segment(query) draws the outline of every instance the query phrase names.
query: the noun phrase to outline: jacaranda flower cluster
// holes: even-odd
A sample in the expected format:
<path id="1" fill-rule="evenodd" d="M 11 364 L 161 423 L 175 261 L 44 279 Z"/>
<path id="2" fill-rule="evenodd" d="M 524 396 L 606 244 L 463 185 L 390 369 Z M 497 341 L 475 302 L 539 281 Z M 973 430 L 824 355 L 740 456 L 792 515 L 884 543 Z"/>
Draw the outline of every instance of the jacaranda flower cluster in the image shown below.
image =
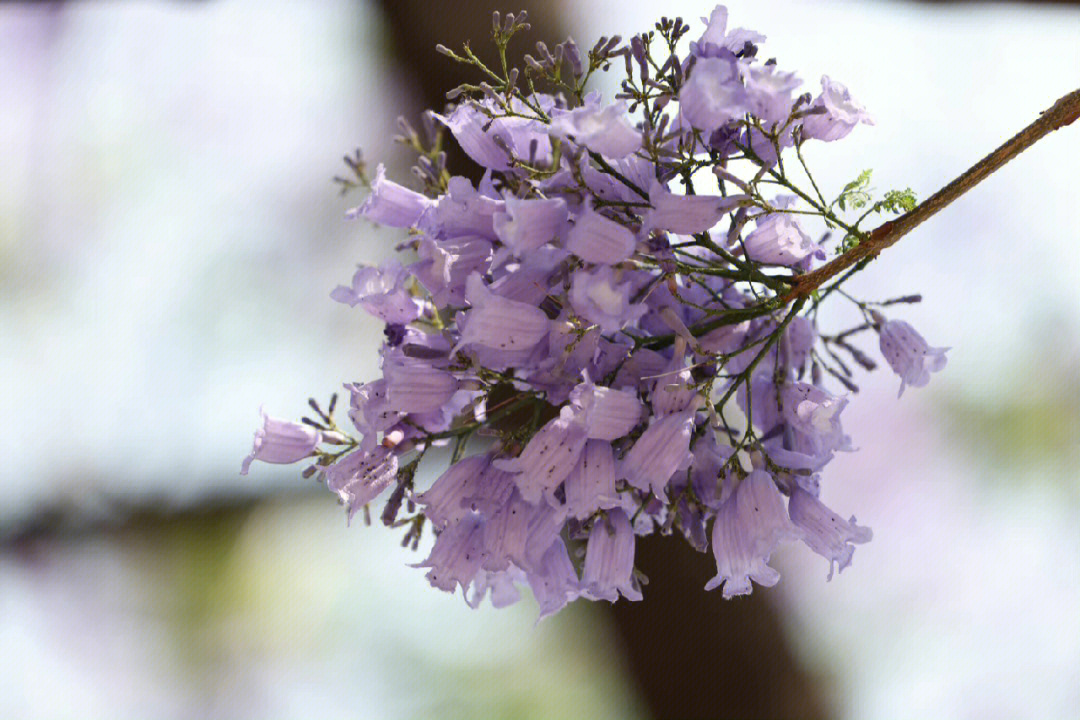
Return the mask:
<path id="1" fill-rule="evenodd" d="M 628 42 L 604 37 L 587 53 L 570 40 L 550 49 L 541 42 L 520 71 L 505 63 L 507 43 L 527 26 L 524 14 L 494 19 L 494 41 L 504 63 L 492 70 L 469 50 L 440 49 L 450 60 L 475 66 L 479 82 L 452 90 L 453 107 L 425 116 L 424 134 L 403 123 L 401 140 L 418 153 L 412 182 L 392 181 L 381 164 L 368 182 L 359 154 L 349 163 L 370 193 L 350 215 L 401 230 L 400 261 L 360 269 L 330 295 L 385 322 L 381 379 L 348 386 L 350 431 L 337 426 L 333 406 L 300 424 L 266 418 L 249 458 L 276 463 L 306 462 L 353 514 L 382 501 L 382 522 L 406 529 L 405 543 L 417 547 L 425 525 L 435 533 L 429 556 L 420 563 L 433 586 L 501 607 L 518 599 L 518 586 L 529 586 L 544 617 L 577 598 L 641 600 L 642 584 L 634 562 L 636 537 L 656 532 L 681 534 L 694 548 L 714 554 L 718 574 L 705 585 L 729 598 L 779 581 L 768 558 L 783 542 L 801 542 L 842 570 L 872 532 L 826 507 L 819 498 L 819 481 L 833 454 L 853 448 L 840 419 L 856 388 L 851 366 L 873 369 L 876 362 L 852 342 L 861 334 L 877 332 L 881 352 L 904 386 L 923 386 L 945 363 L 944 349 L 932 348 L 906 322 L 885 318 L 886 306 L 918 299 L 917 295 L 873 304 L 850 297 L 840 285 L 867 261 L 804 292 L 809 272 L 867 240 L 860 224 L 872 215 L 908 211 L 916 204 L 910 191 L 891 191 L 875 202 L 865 173 L 827 201 L 803 161 L 804 146 L 841 140 L 870 117 L 841 83 L 823 76 L 819 91 L 800 94 L 801 79 L 760 56 L 764 35 L 728 27 L 726 9 L 717 6 L 700 37 L 681 48 L 689 26 L 668 18 Z M 829 298 L 854 303 L 862 323 L 829 335 L 818 328 L 819 307 Z M 446 133 L 483 172 L 477 183 L 450 173 L 442 148 Z M 626 70 L 619 94 L 611 104 L 586 88 L 591 77 L 614 66 Z M 417 468 L 423 459 L 446 467 L 430 487 L 417 487 Z"/>

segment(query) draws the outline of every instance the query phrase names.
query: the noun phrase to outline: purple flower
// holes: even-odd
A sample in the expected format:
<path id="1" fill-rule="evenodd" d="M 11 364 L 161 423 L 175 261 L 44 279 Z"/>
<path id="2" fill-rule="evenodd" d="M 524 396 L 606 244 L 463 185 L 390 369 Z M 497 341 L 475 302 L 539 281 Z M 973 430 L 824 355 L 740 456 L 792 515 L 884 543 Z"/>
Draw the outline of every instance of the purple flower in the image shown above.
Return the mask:
<path id="1" fill-rule="evenodd" d="M 362 449 L 355 450 L 329 467 L 324 471 L 328 488 L 337 494 L 345 505 L 350 519 L 360 508 L 369 503 L 389 488 L 396 478 L 398 467 L 398 458 L 386 447 L 380 446 L 369 452 Z"/>
<path id="2" fill-rule="evenodd" d="M 376 176 L 371 186 L 371 193 L 360 206 L 351 210 L 346 214 L 350 217 L 363 217 L 373 222 L 383 225 L 402 228 L 415 226 L 426 210 L 433 206 L 434 202 L 422 194 L 408 189 L 397 183 L 386 179 L 384 165 L 380 163 L 376 170 Z"/>
<path id="3" fill-rule="evenodd" d="M 862 106 L 853 100 L 849 91 L 844 85 L 833 81 L 827 76 L 822 76 L 822 93 L 812 102 L 811 109 L 821 109 L 816 113 L 807 115 L 802 121 L 802 133 L 804 138 L 812 138 L 828 141 L 833 141 L 846 137 L 858 123 L 874 124 L 873 119 Z"/>
<path id="4" fill-rule="evenodd" d="M 706 135 L 749 111 L 749 100 L 740 76 L 738 65 L 733 56 L 699 58 L 691 70 L 689 78 L 679 92 L 680 116 L 692 127 L 705 131 Z"/>
<path id="5" fill-rule="evenodd" d="M 263 427 L 255 431 L 253 448 L 251 454 L 242 463 L 241 475 L 247 475 L 252 461 L 257 460 L 268 463 L 279 464 L 289 464 L 297 462 L 311 455 L 314 450 L 322 441 L 322 435 L 318 430 L 307 425 L 269 417 L 262 411 Z"/>
<path id="6" fill-rule="evenodd" d="M 765 587 L 771 587 L 779 581 L 779 573 L 767 564 L 769 558 L 781 541 L 799 539 L 800 533 L 791 522 L 785 510 L 782 496 L 768 473 L 759 469 L 750 473 L 727 498 L 717 512 L 712 531 L 713 552 L 717 563 L 717 575 L 705 585 L 705 590 L 711 590 L 723 584 L 723 596 L 727 598 L 752 592 L 751 580 Z"/>
<path id="7" fill-rule="evenodd" d="M 580 421 L 587 429 L 587 436 L 591 439 L 613 441 L 628 434 L 640 421 L 642 405 L 635 392 L 600 386 L 588 382 L 577 385 L 571 392 L 569 398 L 579 415 Z"/>
<path id="8" fill-rule="evenodd" d="M 666 486 L 674 473 L 690 459 L 689 444 L 694 425 L 694 411 L 687 411 L 655 419 L 629 450 L 620 463 L 620 476 L 626 478 L 629 484 L 643 491 L 651 490 L 657 498 L 664 498 Z"/>
<path id="9" fill-rule="evenodd" d="M 528 502 L 537 504 L 544 495 L 550 495 L 567 477 L 574 469 L 585 445 L 586 433 L 583 426 L 570 417 L 560 416 L 548 422 L 531 438 L 519 456 L 515 459 L 494 461 L 497 468 L 518 474 L 514 477 L 523 498 Z"/>
<path id="10" fill-rule="evenodd" d="M 615 488 L 615 463 L 611 443 L 600 440 L 588 440 L 577 464 L 565 481 L 565 509 L 569 516 L 584 520 L 598 510 L 618 507 L 623 503 Z"/>
<path id="11" fill-rule="evenodd" d="M 878 324 L 880 350 L 891 367 L 902 379 L 898 397 L 902 396 L 905 386 L 924 387 L 929 383 L 931 372 L 938 372 L 946 366 L 947 360 L 945 354 L 949 348 L 931 348 L 922 336 L 907 322 L 898 320 L 885 321 L 879 313 L 875 313 L 875 320 Z"/>
<path id="12" fill-rule="evenodd" d="M 453 374 L 430 366 L 422 361 L 406 359 L 400 362 L 388 360 L 384 365 L 384 376 L 386 380 L 388 406 L 394 410 L 409 413 L 426 413 L 434 411 L 445 405 L 457 390 L 459 383 Z"/>
<path id="13" fill-rule="evenodd" d="M 501 212 L 504 202 L 474 187 L 467 178 L 456 176 L 449 179 L 447 193 L 441 196 L 433 207 L 426 212 L 419 222 L 418 227 L 433 237 L 442 238 L 452 238 L 464 236 L 478 236 L 492 240 L 496 239 L 493 220 L 495 214 Z"/>
<path id="14" fill-rule="evenodd" d="M 541 341 L 549 332 L 550 322 L 546 315 L 537 307 L 500 297 L 491 291 L 478 274 L 472 274 L 466 282 L 466 298 L 473 308 L 466 313 L 458 347 L 474 343 L 496 350 L 528 350 Z"/>
<path id="15" fill-rule="evenodd" d="M 631 302 L 634 291 L 632 282 L 618 283 L 616 273 L 611 267 L 601 266 L 590 272 L 584 269 L 574 271 L 570 294 L 570 301 L 577 314 L 589 322 L 600 326 L 603 332 L 612 333 L 635 321 L 648 310 L 643 304 Z"/>
<path id="16" fill-rule="evenodd" d="M 551 199 L 524 199 L 506 198 L 504 211 L 495 214 L 493 219 L 495 232 L 501 241 L 517 255 L 537 249 L 548 242 L 563 234 L 568 218 L 568 211 L 565 201 L 559 198 Z"/>
<path id="17" fill-rule="evenodd" d="M 535 120 L 513 116 L 490 118 L 471 103 L 465 103 L 454 109 L 449 116 L 435 115 L 438 120 L 447 126 L 462 149 L 469 157 L 483 167 L 500 171 L 511 170 L 510 157 L 541 163 L 550 160 L 551 148 L 546 126 Z M 512 109 L 524 113 L 532 112 L 516 101 Z M 542 103 L 549 111 L 554 105 L 549 97 Z M 486 107 L 497 114 L 501 111 L 488 103 Z"/>
<path id="18" fill-rule="evenodd" d="M 423 506 L 426 517 L 436 528 L 441 529 L 464 518 L 472 509 L 468 500 L 477 494 L 482 478 L 489 467 L 491 458 L 486 454 L 467 457 L 452 465 L 438 477 L 428 490 L 416 496 L 417 502 Z"/>
<path id="19" fill-rule="evenodd" d="M 738 53 L 743 50 L 747 42 L 754 44 L 759 44 L 765 41 L 766 37 L 756 32 L 742 28 L 737 28 L 728 33 L 726 28 L 728 19 L 728 12 L 726 7 L 718 4 L 713 10 L 709 18 L 701 18 L 707 24 L 707 28 L 698 41 L 690 43 L 690 49 L 693 54 L 699 57 L 715 57 L 730 53 Z"/>
<path id="20" fill-rule="evenodd" d="M 822 259 L 826 257 L 822 248 L 803 232 L 793 215 L 782 213 L 771 213 L 758 218 L 756 229 L 747 236 L 744 241 L 747 257 L 758 262 L 777 265 L 794 266 L 811 257 Z"/>
<path id="21" fill-rule="evenodd" d="M 600 264 L 614 265 L 628 259 L 633 254 L 636 244 L 636 239 L 633 232 L 623 225 L 607 218 L 593 210 L 591 203 L 587 203 L 576 217 L 567 237 L 566 248 L 575 255 L 588 262 Z"/>
<path id="22" fill-rule="evenodd" d="M 579 580 L 564 543 L 561 539 L 556 539 L 549 547 L 540 560 L 536 568 L 527 572 L 527 579 L 539 606 L 539 621 L 559 611 L 569 602 L 577 598 L 580 594 Z"/>
<path id="23" fill-rule="evenodd" d="M 767 128 L 783 123 L 790 115 L 793 104 L 791 94 L 801 83 L 794 73 L 779 71 L 774 63 L 750 67 L 745 74 L 746 89 L 749 111 L 762 120 Z"/>
<path id="24" fill-rule="evenodd" d="M 465 305 L 465 284 L 469 275 L 486 270 L 492 257 L 492 242 L 479 236 L 466 236 L 437 240 L 425 237 L 418 242 L 419 261 L 410 266 L 409 270 L 432 296 L 432 300 L 436 306 Z"/>
<path id="25" fill-rule="evenodd" d="M 551 127 L 552 133 L 560 137 L 571 137 L 579 144 L 612 159 L 621 159 L 641 148 L 641 134 L 626 120 L 626 102 L 619 102 L 606 107 L 601 107 L 598 93 L 590 93 L 586 98 L 583 106 L 570 110 L 557 110 L 553 112 Z"/>
<path id="26" fill-rule="evenodd" d="M 485 556 L 483 543 L 484 531 L 484 519 L 477 513 L 468 513 L 465 517 L 448 526 L 439 533 L 428 558 L 413 567 L 426 567 L 430 569 L 426 576 L 432 586 L 451 593 L 460 585 L 464 595 L 478 573 Z"/>
<path id="27" fill-rule="evenodd" d="M 361 266 L 354 275 L 351 287 L 337 286 L 331 293 L 331 298 L 354 307 L 359 304 L 368 313 L 388 323 L 405 324 L 419 317 L 421 310 L 421 303 L 414 298 L 404 286 L 405 281 L 408 275 L 396 261 L 390 261 L 383 268 Z"/>
<path id="28" fill-rule="evenodd" d="M 651 229 L 665 230 L 681 235 L 690 235 L 708 230 L 714 226 L 722 217 L 748 198 L 744 195 L 732 195 L 727 197 L 704 195 L 682 195 L 670 193 L 660 182 L 654 181 L 649 192 L 650 202 L 654 208 L 646 213 L 644 224 Z"/>
<path id="29" fill-rule="evenodd" d="M 785 384 L 781 391 L 784 417 L 789 425 L 795 430 L 815 437 L 818 445 L 830 450 L 850 449 L 850 441 L 841 428 L 839 416 L 848 403 L 847 398 L 837 397 L 809 383 L 795 382 Z"/>
<path id="30" fill-rule="evenodd" d="M 633 578 L 635 537 L 628 518 L 621 509 L 613 509 L 597 519 L 589 535 L 581 584 L 583 589 L 582 595 L 588 599 L 615 602 L 620 594 L 629 600 L 637 601 L 642 599 L 642 595 Z"/>
<path id="31" fill-rule="evenodd" d="M 857 526 L 854 515 L 847 522 L 821 503 L 817 498 L 797 484 L 792 491 L 789 503 L 790 518 L 803 532 L 803 540 L 813 551 L 830 561 L 828 579 L 832 579 L 834 564 L 840 572 L 850 564 L 855 549 L 853 543 L 866 543 L 872 539 L 872 532 L 869 528 Z"/>

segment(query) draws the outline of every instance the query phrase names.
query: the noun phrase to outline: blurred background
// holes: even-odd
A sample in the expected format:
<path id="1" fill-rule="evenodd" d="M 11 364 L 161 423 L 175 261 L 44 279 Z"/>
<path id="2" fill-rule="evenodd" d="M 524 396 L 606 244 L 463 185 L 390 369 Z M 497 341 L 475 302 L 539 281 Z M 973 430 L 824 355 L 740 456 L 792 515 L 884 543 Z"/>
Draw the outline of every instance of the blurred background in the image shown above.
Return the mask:
<path id="1" fill-rule="evenodd" d="M 385 257 L 396 235 L 342 218 L 356 198 L 341 198 L 330 180 L 353 147 L 405 173 L 406 157 L 388 142 L 398 113 L 413 117 L 459 80 L 432 50 L 435 43 L 485 45 L 490 9 L 518 10 L 523 2 L 389 0 L 0 3 L 0 610 L 0 718 L 544 718 L 567 717 L 1076 718 L 1080 708 L 1080 126 L 1051 135 L 893 249 L 854 283 L 870 299 L 922 291 L 925 303 L 898 311 L 936 345 L 952 346 L 949 365 L 927 388 L 896 399 L 897 377 L 874 372 L 844 418 L 859 452 L 839 457 L 824 480 L 823 500 L 875 530 L 850 569 L 827 583 L 825 562 L 800 545 L 778 554 L 782 583 L 732 603 L 702 591 L 711 563 L 671 542 L 643 543 L 640 562 L 651 581 L 643 604 L 577 604 L 537 627 L 531 598 L 510 609 L 470 611 L 460 599 L 431 590 L 395 531 L 347 525 L 334 498 L 290 468 L 264 466 L 239 477 L 261 406 L 283 418 L 303 415 L 307 399 L 374 376 L 379 327 L 327 296 L 360 263 Z M 808 159 L 828 195 L 869 166 L 879 189 L 910 186 L 924 198 L 1080 84 L 1080 5 L 1067 3 L 729 1 L 732 23 L 766 33 L 765 55 L 798 72 L 814 93 L 821 73 L 839 79 L 877 118 L 841 143 L 816 146 Z M 707 16 L 711 2 L 622 0 L 532 1 L 533 40 L 634 33 L 664 15 Z"/>

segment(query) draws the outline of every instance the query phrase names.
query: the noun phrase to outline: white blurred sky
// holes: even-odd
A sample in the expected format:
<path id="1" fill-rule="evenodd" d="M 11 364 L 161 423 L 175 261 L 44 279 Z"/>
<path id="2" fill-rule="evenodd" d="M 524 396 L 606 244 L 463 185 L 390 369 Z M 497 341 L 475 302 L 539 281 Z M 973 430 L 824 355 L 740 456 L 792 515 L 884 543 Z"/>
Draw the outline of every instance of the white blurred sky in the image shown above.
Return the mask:
<path id="1" fill-rule="evenodd" d="M 278 415 L 300 414 L 307 396 L 374 375 L 377 327 L 328 299 L 329 290 L 390 245 L 394 236 L 347 223 L 329 177 L 339 171 L 341 154 L 361 144 L 371 160 L 383 159 L 407 81 L 380 59 L 382 29 L 364 4 L 235 2 L 70 4 L 60 14 L 41 7 L 0 5 L 0 452 L 6 461 L 0 493 L 0 522 L 46 500 L 151 490 L 180 501 L 213 490 L 301 486 L 292 468 L 236 477 L 262 404 Z M 1080 126 L 1049 137 L 886 254 L 855 283 L 868 297 L 923 292 L 925 303 L 902 311 L 934 344 L 952 346 L 949 367 L 925 390 L 895 400 L 896 378 L 878 373 L 845 417 L 859 453 L 840 459 L 825 482 L 825 500 L 874 528 L 875 540 L 857 551 L 853 567 L 826 585 L 824 563 L 797 549 L 781 557 L 786 576 L 778 590 L 806 658 L 836 677 L 850 717 L 1073 717 L 1080 702 L 1080 519 L 1073 466 L 1060 493 L 1026 481 L 1036 466 L 988 491 L 985 467 L 943 438 L 940 404 L 956 395 L 992 403 L 1000 393 L 1046 382 L 1030 359 L 1051 356 L 1079 373 L 1080 278 Z M 731 23 L 766 33 L 764 54 L 799 72 L 812 91 L 822 73 L 844 82 L 876 116 L 877 125 L 809 153 L 823 187 L 834 191 L 864 168 L 874 167 L 877 188 L 912 186 L 923 198 L 1080 84 L 1080 10 L 964 4 L 954 9 L 884 2 L 732 2 Z M 422 588 L 422 576 L 372 528 L 343 530 L 332 507 L 296 527 L 271 512 L 245 531 L 240 562 L 257 563 L 253 542 L 347 543 L 319 563 L 306 556 L 293 566 L 314 589 L 338 600 L 325 616 L 371 648 L 356 670 L 399 688 L 385 664 L 416 642 L 412 621 L 421 602 L 433 633 L 453 628 L 475 658 L 510 638 L 521 649 L 533 639 L 529 614 L 461 613 L 459 600 Z M 108 717 L 119 696 L 92 680 L 99 656 L 73 653 L 49 633 L 56 613 L 104 614 L 132 632 L 130 651 L 117 651 L 114 666 L 162 692 L 139 640 L 145 631 L 113 601 L 81 596 L 60 575 L 41 584 L 9 565 L 0 595 L 0 672 L 11 686 L 33 687 L 33 676 L 59 678 L 61 691 L 23 697 L 56 703 L 58 717 L 79 706 Z M 574 6 L 581 39 L 644 28 L 658 12 L 697 19 L 710 5 L 676 0 L 663 4 L 599 0 Z M 271 669 L 246 680 L 279 693 L 275 708 L 300 708 L 338 677 L 310 657 L 310 678 L 286 685 Z M 63 608 L 35 601 L 43 592 L 72 595 Z M 101 549 L 94 562 L 127 563 Z M 60 562 L 79 565 L 81 550 Z"/>

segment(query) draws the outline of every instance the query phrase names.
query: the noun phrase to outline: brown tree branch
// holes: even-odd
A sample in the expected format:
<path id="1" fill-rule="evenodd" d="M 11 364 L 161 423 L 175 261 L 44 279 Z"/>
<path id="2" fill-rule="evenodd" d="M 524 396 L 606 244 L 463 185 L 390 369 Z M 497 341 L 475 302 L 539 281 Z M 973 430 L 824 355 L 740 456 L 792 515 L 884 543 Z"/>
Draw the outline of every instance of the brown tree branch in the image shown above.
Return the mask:
<path id="1" fill-rule="evenodd" d="M 781 299 L 784 305 L 798 298 L 807 296 L 831 278 L 865 260 L 871 259 L 909 233 L 919 225 L 950 204 L 1015 157 L 1051 132 L 1071 124 L 1080 117 L 1080 89 L 1064 96 L 1032 123 L 911 211 L 876 228 L 854 248 L 821 267 L 798 278 L 793 286 Z"/>

